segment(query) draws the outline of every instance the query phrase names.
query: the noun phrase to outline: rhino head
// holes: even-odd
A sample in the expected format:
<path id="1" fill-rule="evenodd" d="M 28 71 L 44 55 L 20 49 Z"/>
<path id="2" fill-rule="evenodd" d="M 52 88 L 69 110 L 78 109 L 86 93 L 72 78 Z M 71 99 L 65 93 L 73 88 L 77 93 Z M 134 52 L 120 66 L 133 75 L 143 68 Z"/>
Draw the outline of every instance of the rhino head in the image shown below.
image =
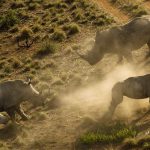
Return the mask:
<path id="1" fill-rule="evenodd" d="M 36 90 L 31 83 L 31 82 L 30 78 L 28 82 L 24 82 L 24 93 L 26 93 L 26 96 L 25 96 L 27 100 L 31 102 L 34 106 L 43 106 L 45 101 L 44 102 L 44 98 L 41 94 L 41 93 Z"/>
<path id="2" fill-rule="evenodd" d="M 104 56 L 103 45 L 103 38 L 101 32 L 97 31 L 96 34 L 94 45 L 91 50 L 84 55 L 77 52 L 78 55 L 85 60 L 88 61 L 88 62 L 90 65 L 94 65 L 100 61 L 103 57 Z"/>

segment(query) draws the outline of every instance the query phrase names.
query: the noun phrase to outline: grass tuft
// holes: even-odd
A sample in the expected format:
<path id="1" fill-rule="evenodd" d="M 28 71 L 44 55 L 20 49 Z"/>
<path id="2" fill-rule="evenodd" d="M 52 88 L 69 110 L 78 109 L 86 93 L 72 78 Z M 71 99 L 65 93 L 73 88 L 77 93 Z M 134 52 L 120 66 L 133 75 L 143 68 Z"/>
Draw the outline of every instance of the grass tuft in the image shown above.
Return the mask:
<path id="1" fill-rule="evenodd" d="M 9 10 L 6 15 L 1 16 L 0 19 L 0 30 L 8 30 L 9 29 L 16 24 L 19 23 L 19 19 L 18 19 L 16 11 L 12 10 Z"/>
<path id="2" fill-rule="evenodd" d="M 67 30 L 69 35 L 72 35 L 77 33 L 80 32 L 80 28 L 78 24 L 74 23 L 72 23 L 66 26 L 64 26 L 64 29 Z"/>
<path id="3" fill-rule="evenodd" d="M 25 6 L 23 2 L 21 1 L 14 1 L 12 2 L 10 7 L 13 9 L 21 8 Z"/>
<path id="4" fill-rule="evenodd" d="M 85 135 L 81 136 L 80 140 L 82 144 L 104 144 L 119 143 L 123 141 L 125 139 L 130 137 L 134 137 L 137 133 L 134 129 L 124 126 L 126 125 L 119 124 L 117 124 L 113 126 L 108 126 L 100 128 L 96 131 L 87 133 Z"/>
<path id="5" fill-rule="evenodd" d="M 52 35 L 52 39 L 55 41 L 57 41 L 61 42 L 66 39 L 66 34 L 63 30 L 59 29 L 55 29 L 54 33 Z"/>
<path id="6" fill-rule="evenodd" d="M 49 41 L 46 41 L 43 43 L 42 44 L 39 50 L 38 50 L 36 55 L 41 57 L 42 55 L 42 57 L 46 55 L 55 53 L 57 51 L 58 47 L 58 45 L 57 44 L 53 42 L 48 40 Z"/>

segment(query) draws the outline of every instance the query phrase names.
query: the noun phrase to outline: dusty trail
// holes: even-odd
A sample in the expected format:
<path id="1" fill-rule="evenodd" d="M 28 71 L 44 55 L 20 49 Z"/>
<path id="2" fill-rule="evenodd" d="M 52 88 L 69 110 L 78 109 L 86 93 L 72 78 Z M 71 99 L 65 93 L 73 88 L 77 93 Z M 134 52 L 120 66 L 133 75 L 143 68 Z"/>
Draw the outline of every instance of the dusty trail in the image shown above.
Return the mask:
<path id="1" fill-rule="evenodd" d="M 81 131 L 79 127 L 79 126 L 84 120 L 84 116 L 85 114 L 81 111 L 78 110 L 78 108 L 73 108 L 73 106 L 67 106 L 53 110 L 49 110 L 46 112 L 48 117 L 43 121 L 38 122 L 38 120 L 35 124 L 32 120 L 27 124 L 32 125 L 29 131 L 30 132 L 32 132 L 32 138 L 29 137 L 27 140 L 27 145 L 22 147 L 22 150 L 34 149 L 41 150 L 41 149 L 46 150 L 69 150 L 74 149 L 74 143 L 76 139 L 77 136 L 81 133 L 83 129 Z M 111 14 L 115 18 L 118 23 L 123 23 L 128 21 L 129 17 L 127 16 L 122 12 L 118 9 L 113 6 L 105 0 L 95 0 L 104 11 Z M 103 65 L 98 67 L 103 68 L 105 68 L 105 70 L 110 70 L 111 65 L 110 67 L 108 59 L 102 64 Z M 90 69 L 88 67 L 84 66 L 86 70 L 85 71 Z M 66 68 L 62 64 L 61 68 Z M 78 68 L 78 71 L 82 69 L 83 68 Z M 65 59 L 64 57 L 64 63 L 65 61 L 66 57 Z M 72 57 L 71 60 L 69 61 L 72 61 Z M 109 66 L 108 68 L 106 67 Z"/>
<path id="2" fill-rule="evenodd" d="M 20 147 L 18 149 L 25 150 L 33 149 L 38 150 L 68 150 L 75 149 L 74 147 L 74 143 L 77 137 L 80 133 L 85 131 L 80 130 L 79 125 L 83 123 L 84 117 L 84 112 L 78 110 L 78 108 L 74 108 L 73 106 L 63 106 L 63 107 L 55 109 L 44 111 L 45 112 L 47 116 L 45 120 L 41 121 L 36 120 L 30 120 L 26 123 L 25 124 L 31 128 L 28 131 L 29 135 L 28 136 L 25 140 L 26 140 L 26 144 Z M 126 15 L 120 10 L 114 6 L 113 6 L 106 0 L 94 0 L 105 11 L 110 14 L 115 18 L 118 23 L 122 23 L 127 22 L 130 18 Z M 108 65 L 110 64 L 110 59 L 108 59 L 99 66 L 99 67 L 102 71 L 103 68 L 108 71 L 112 66 Z M 76 66 L 78 72 L 83 71 L 83 67 L 86 74 L 90 69 L 90 67 L 84 64 L 80 64 L 84 66 Z M 64 60 L 62 57 L 64 64 L 68 63 L 68 58 L 64 57 Z M 73 58 L 69 57 L 69 61 L 72 62 Z M 65 68 L 65 65 L 64 67 L 62 63 L 60 67 L 61 68 Z M 112 63 L 113 62 L 113 58 L 111 58 Z M 72 63 L 69 64 L 72 65 Z"/>
<path id="3" fill-rule="evenodd" d="M 128 16 L 123 12 L 114 6 L 106 0 L 94 0 L 100 7 L 104 9 L 104 11 L 105 11 L 114 17 L 115 19 L 118 23 L 122 23 L 126 22 L 130 19 L 129 16 Z"/>

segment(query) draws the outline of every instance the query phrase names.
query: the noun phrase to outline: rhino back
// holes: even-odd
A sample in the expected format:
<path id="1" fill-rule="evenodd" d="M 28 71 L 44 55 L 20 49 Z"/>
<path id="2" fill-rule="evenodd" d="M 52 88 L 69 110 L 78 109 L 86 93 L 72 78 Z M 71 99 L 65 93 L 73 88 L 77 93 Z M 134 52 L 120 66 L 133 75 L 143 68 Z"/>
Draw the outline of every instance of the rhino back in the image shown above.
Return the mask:
<path id="1" fill-rule="evenodd" d="M 128 31 L 129 32 L 133 32 L 139 30 L 143 30 L 144 31 L 148 29 L 150 29 L 150 25 L 149 27 L 150 23 L 150 15 L 147 16 L 139 17 L 138 17 L 134 19 L 127 23 L 128 24 L 123 25 L 124 30 Z"/>
<path id="2" fill-rule="evenodd" d="M 5 109 L 16 105 L 19 104 L 21 99 L 23 95 L 22 96 L 22 92 L 23 88 L 22 90 L 23 81 L 21 80 L 14 80 L 10 81 L 4 82 L 0 84 L 0 109 L 1 107 Z"/>
<path id="3" fill-rule="evenodd" d="M 147 74 L 147 75 L 135 77 L 131 77 L 127 79 L 123 82 L 123 89 L 124 95 L 129 97 L 139 99 L 146 98 L 150 96 L 150 84 L 149 86 L 150 78 L 150 74 Z"/>

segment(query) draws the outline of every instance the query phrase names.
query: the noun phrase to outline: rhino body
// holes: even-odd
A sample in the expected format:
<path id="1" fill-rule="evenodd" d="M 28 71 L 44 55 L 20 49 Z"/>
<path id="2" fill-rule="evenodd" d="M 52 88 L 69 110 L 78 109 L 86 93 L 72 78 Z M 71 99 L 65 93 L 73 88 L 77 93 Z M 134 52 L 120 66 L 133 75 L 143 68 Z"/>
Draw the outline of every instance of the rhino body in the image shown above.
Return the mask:
<path id="1" fill-rule="evenodd" d="M 119 82 L 114 85 L 112 89 L 112 99 L 108 112 L 108 114 L 112 116 L 116 108 L 123 100 L 123 96 L 126 96 L 130 98 L 137 99 L 141 99 L 150 98 L 150 74 L 146 74 L 148 75 L 133 77 L 131 77 L 123 81 L 124 82 Z"/>
<path id="2" fill-rule="evenodd" d="M 121 26 L 113 27 L 107 30 L 101 31 L 102 32 L 97 31 L 93 48 L 85 55 L 78 54 L 92 65 L 96 64 L 99 61 L 103 58 L 106 53 L 108 53 L 117 54 L 119 57 L 119 61 L 123 61 L 122 60 L 124 56 L 128 61 L 132 61 L 132 51 L 140 48 L 145 44 L 147 44 L 150 50 L 150 15 L 144 15 L 146 16 L 138 17 L 134 19 L 128 23 Z"/>
<path id="3" fill-rule="evenodd" d="M 7 112 L 10 117 L 12 121 L 15 121 L 15 113 L 17 112 L 24 120 L 28 119 L 28 117 L 23 111 L 20 105 L 23 101 L 28 101 L 34 104 L 35 105 L 42 105 L 43 103 L 43 99 L 40 95 L 38 91 L 35 90 L 30 82 L 26 82 L 22 80 L 9 80 L 11 81 L 7 81 L 0 83 L 0 112 L 4 112 L 3 111 Z"/>

